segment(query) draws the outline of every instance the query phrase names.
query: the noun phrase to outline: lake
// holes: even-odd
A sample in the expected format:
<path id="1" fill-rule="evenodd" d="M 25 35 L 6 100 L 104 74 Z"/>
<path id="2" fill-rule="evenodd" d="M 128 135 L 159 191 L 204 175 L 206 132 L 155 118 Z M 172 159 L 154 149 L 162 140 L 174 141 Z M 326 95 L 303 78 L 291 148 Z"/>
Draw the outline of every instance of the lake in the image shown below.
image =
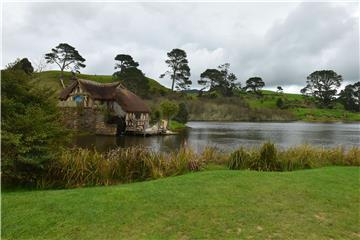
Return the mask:
<path id="1" fill-rule="evenodd" d="M 307 144 L 319 146 L 330 147 L 341 145 L 346 147 L 353 146 L 359 146 L 360 140 L 360 125 L 356 123 L 316 123 L 294 122 L 274 123 L 264 122 L 260 123 L 248 122 L 188 122 L 186 126 L 190 127 L 177 135 L 144 137 L 140 136 L 99 136 L 91 135 L 78 137 L 74 140 L 74 144 L 80 147 L 91 148 L 95 147 L 98 151 L 104 151 L 118 146 L 122 147 L 141 146 L 155 150 L 155 151 L 168 152 L 179 149 L 182 146 L 190 147 L 198 152 L 207 146 L 213 146 L 225 151 L 231 151 L 242 145 L 247 147 L 256 146 L 266 141 L 270 140 L 278 146 L 285 148 L 301 144 Z"/>

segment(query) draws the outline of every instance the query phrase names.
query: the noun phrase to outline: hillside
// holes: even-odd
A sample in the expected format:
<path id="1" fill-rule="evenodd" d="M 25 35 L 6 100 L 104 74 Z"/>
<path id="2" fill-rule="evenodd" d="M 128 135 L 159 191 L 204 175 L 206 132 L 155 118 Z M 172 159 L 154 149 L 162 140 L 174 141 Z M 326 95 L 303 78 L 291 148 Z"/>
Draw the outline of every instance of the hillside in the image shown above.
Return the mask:
<path id="1" fill-rule="evenodd" d="M 216 170 L 189 174 L 151 181 L 107 187 L 97 187 L 66 190 L 26 191 L 2 192 L 2 239 L 9 239 L 214 239 L 355 239 L 360 235 L 358 227 L 359 187 L 358 175 L 359 167 L 329 167 L 319 169 L 290 172 L 267 172 Z"/>
<path id="2" fill-rule="evenodd" d="M 46 71 L 39 73 L 35 73 L 34 81 L 35 81 L 41 86 L 48 87 L 54 90 L 55 90 L 56 94 L 60 92 L 62 88 L 59 80 L 60 72 L 61 71 Z M 110 75 L 100 75 L 80 74 L 75 75 L 79 78 L 84 79 L 95 81 L 102 83 L 107 83 L 112 82 L 114 81 L 112 76 Z M 150 78 L 147 78 L 149 82 L 150 87 L 150 91 L 156 93 L 168 92 L 169 90 L 156 81 Z M 64 78 L 65 84 L 68 84 L 71 80 L 70 81 L 71 77 L 72 76 L 70 72 L 64 72 Z"/>
<path id="3" fill-rule="evenodd" d="M 148 78 L 150 87 L 150 99 L 146 100 L 153 110 L 158 108 L 161 101 L 169 98 L 178 102 L 185 102 L 188 107 L 190 120 L 211 121 L 293 121 L 297 120 L 330 122 L 339 121 L 360 121 L 360 113 L 353 113 L 345 110 L 341 104 L 337 104 L 333 109 L 320 109 L 315 105 L 311 99 L 306 99 L 300 94 L 281 93 L 265 90 L 262 91 L 263 96 L 259 97 L 253 94 L 245 93 L 239 93 L 232 97 L 227 98 L 219 96 L 211 96 L 199 98 L 197 92 L 193 90 L 187 91 L 180 93 L 171 93 L 170 89 L 163 86 L 155 80 Z M 60 71 L 46 71 L 41 73 L 36 73 L 34 80 L 39 86 L 48 87 L 54 90 L 57 95 L 62 89 L 59 80 Z M 78 74 L 77 77 L 104 83 L 113 81 L 112 75 L 98 75 Z M 71 72 L 65 72 L 65 83 L 68 84 L 71 80 Z M 277 107 L 277 102 L 280 97 L 284 103 L 284 108 Z"/>

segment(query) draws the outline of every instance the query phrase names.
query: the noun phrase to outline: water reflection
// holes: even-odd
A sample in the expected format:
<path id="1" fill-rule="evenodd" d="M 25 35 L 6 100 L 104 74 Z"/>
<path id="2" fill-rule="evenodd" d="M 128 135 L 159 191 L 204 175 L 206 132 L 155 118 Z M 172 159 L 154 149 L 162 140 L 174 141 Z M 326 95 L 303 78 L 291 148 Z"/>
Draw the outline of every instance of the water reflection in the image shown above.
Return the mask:
<path id="1" fill-rule="evenodd" d="M 303 144 L 308 144 L 328 147 L 340 145 L 347 146 L 359 146 L 360 136 L 360 129 L 358 124 L 345 124 L 337 123 L 333 124 L 293 122 L 291 123 L 273 123 L 219 122 L 189 122 L 187 125 L 191 128 L 185 130 L 178 135 L 145 137 L 137 136 L 120 136 L 116 137 L 108 136 L 80 136 L 75 139 L 74 144 L 78 146 L 90 148 L 94 147 L 100 151 L 104 151 L 119 146 L 123 147 L 140 146 L 150 148 L 156 151 L 167 152 L 179 149 L 182 146 L 187 146 L 192 148 L 196 151 L 200 151 L 206 146 L 213 146 L 226 151 L 233 150 L 241 145 L 249 147 L 259 145 L 266 141 L 270 140 L 279 146 L 285 148 L 296 145 Z"/>

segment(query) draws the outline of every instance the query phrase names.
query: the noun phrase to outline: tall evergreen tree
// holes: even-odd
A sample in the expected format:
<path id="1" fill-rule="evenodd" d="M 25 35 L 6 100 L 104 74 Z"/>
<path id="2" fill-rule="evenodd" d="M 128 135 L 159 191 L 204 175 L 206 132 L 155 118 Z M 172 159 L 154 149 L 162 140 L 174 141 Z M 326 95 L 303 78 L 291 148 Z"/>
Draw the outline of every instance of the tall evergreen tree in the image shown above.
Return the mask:
<path id="1" fill-rule="evenodd" d="M 166 77 L 165 76 L 165 75 L 169 75 L 172 81 L 172 86 L 171 88 L 173 92 L 175 86 L 177 90 L 187 89 L 192 83 L 190 79 L 190 69 L 188 65 L 187 55 L 185 51 L 181 49 L 173 49 L 173 50 L 167 53 L 168 58 L 165 62 L 169 65 L 170 70 L 161 75 L 160 78 Z"/>
<path id="2" fill-rule="evenodd" d="M 123 54 L 118 54 L 115 58 L 116 62 L 115 65 L 115 69 L 121 69 L 113 74 L 113 76 L 116 80 L 121 81 L 123 85 L 131 91 L 143 97 L 147 97 L 149 93 L 149 80 L 145 76 L 143 72 L 139 68 L 138 70 L 139 63 L 134 61 L 131 55 Z"/>
<path id="3" fill-rule="evenodd" d="M 115 58 L 116 61 L 118 61 L 115 65 L 115 69 L 120 69 L 120 71 L 122 71 L 128 68 L 137 68 L 139 65 L 139 63 L 134 61 L 132 57 L 132 56 L 125 54 L 118 54 Z"/>

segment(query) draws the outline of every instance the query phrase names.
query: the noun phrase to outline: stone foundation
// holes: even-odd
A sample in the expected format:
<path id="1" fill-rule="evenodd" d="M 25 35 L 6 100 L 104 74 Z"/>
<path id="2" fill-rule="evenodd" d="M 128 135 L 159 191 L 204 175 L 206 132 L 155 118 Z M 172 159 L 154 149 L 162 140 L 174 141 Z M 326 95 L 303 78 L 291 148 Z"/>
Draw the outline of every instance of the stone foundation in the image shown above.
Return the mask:
<path id="1" fill-rule="evenodd" d="M 76 107 L 61 107 L 63 121 L 67 127 L 73 129 L 101 135 L 116 135 L 117 131 L 117 127 L 116 124 L 109 124 L 105 123 L 104 114 L 103 112 L 97 109 L 90 108 Z"/>

